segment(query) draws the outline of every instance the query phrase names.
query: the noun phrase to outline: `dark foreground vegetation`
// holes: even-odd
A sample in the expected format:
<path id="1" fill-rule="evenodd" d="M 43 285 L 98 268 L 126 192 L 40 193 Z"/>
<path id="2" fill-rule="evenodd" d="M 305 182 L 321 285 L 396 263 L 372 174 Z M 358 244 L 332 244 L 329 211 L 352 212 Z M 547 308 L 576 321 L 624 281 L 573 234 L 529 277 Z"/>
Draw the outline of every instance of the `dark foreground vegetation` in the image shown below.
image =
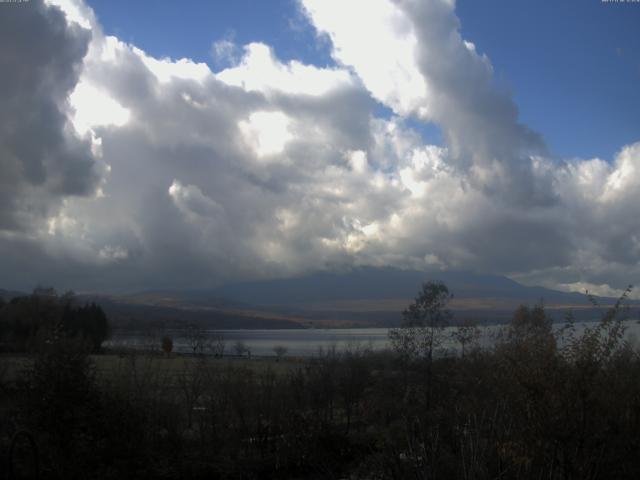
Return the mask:
<path id="1" fill-rule="evenodd" d="M 32 295 L 14 297 L 7 303 L 0 297 L 0 351 L 25 352 L 34 352 L 42 350 L 44 344 L 52 342 L 54 338 L 62 337 L 86 343 L 91 352 L 98 352 L 109 334 L 109 324 L 103 309 L 94 303 L 78 306 L 72 291 L 60 296 L 53 288 L 36 288 Z"/>
<path id="2" fill-rule="evenodd" d="M 640 360 L 638 352 L 624 340 L 620 315 L 621 301 L 605 314 L 599 325 L 578 336 L 569 318 L 565 328 L 555 333 L 542 306 L 520 308 L 493 347 L 481 350 L 474 343 L 473 326 L 461 325 L 458 341 L 465 346 L 464 355 L 445 357 L 437 355 L 444 324 L 448 321 L 448 292 L 442 284 L 426 284 L 414 304 L 404 312 L 405 324 L 392 333 L 394 352 L 374 352 L 356 348 L 341 354 L 329 349 L 306 361 L 227 360 L 201 355 L 186 358 L 168 354 L 124 353 L 106 360 L 89 354 L 95 346 L 81 334 L 57 321 L 57 327 L 42 331 L 23 370 L 10 372 L 6 355 L 0 374 L 0 446 L 9 478 L 28 478 L 39 470 L 41 478 L 87 479 L 160 478 L 256 479 L 260 478 L 445 479 L 555 479 L 640 478 Z"/>

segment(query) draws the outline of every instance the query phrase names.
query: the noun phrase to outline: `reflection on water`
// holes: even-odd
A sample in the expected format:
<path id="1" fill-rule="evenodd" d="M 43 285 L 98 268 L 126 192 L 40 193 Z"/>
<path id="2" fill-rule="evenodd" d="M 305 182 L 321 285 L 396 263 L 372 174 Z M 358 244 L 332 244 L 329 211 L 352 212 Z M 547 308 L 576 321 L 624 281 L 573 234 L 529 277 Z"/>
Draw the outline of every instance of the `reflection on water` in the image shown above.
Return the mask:
<path id="1" fill-rule="evenodd" d="M 259 330 L 205 330 L 206 337 L 212 339 L 219 335 L 223 336 L 226 344 L 225 355 L 233 355 L 235 342 L 243 342 L 254 356 L 275 356 L 274 346 L 286 346 L 288 356 L 313 356 L 321 349 L 334 348 L 338 351 L 344 351 L 349 348 L 366 348 L 376 350 L 381 350 L 389 347 L 388 328 L 354 328 L 352 329 L 299 329 Z M 160 349 L 160 334 L 152 333 L 147 334 L 120 332 L 115 334 L 111 340 L 104 344 L 108 347 L 123 347 L 137 349 Z M 169 330 L 162 334 L 171 336 L 174 343 L 173 352 L 191 353 L 188 339 L 183 330 Z M 503 325 L 480 327 L 479 344 L 484 347 L 490 346 L 503 328 Z M 455 327 L 445 328 L 443 350 L 449 354 L 455 354 L 459 347 L 450 337 Z M 640 324 L 635 320 L 624 321 L 627 336 L 631 341 L 640 338 Z M 576 323 L 576 330 L 579 334 L 585 327 L 594 327 L 598 322 Z M 561 328 L 564 324 L 555 324 L 554 328 Z"/>

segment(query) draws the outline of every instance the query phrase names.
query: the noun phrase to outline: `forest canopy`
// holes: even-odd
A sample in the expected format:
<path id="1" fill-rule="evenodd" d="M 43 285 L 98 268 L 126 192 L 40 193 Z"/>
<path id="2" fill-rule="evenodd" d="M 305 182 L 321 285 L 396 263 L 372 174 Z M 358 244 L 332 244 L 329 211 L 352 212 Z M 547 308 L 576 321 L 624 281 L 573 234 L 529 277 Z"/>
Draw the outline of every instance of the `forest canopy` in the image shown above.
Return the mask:
<path id="1" fill-rule="evenodd" d="M 0 346 L 3 350 L 19 352 L 36 351 L 56 337 L 64 337 L 82 340 L 91 351 L 96 352 L 100 350 L 102 342 L 108 338 L 110 329 L 108 320 L 102 308 L 94 303 L 90 303 L 79 305 L 73 292 L 68 292 L 60 296 L 54 288 L 36 288 L 31 295 L 15 297 L 7 302 L 0 302 Z"/>

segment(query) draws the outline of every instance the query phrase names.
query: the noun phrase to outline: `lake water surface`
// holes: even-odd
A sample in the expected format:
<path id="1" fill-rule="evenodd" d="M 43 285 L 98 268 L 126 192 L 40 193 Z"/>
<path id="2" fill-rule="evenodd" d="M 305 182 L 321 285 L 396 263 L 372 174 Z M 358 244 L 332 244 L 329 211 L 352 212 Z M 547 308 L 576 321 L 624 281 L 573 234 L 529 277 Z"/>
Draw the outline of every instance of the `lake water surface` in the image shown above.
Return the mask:
<path id="1" fill-rule="evenodd" d="M 338 351 L 344 351 L 349 348 L 366 348 L 381 350 L 389 347 L 388 328 L 354 328 L 350 329 L 288 329 L 266 330 L 205 330 L 205 337 L 210 340 L 222 334 L 225 344 L 225 355 L 235 355 L 234 346 L 237 342 L 243 342 L 254 356 L 275 356 L 274 347 L 283 345 L 287 350 L 287 356 L 312 356 L 318 354 L 319 350 L 334 348 Z M 184 330 L 169 330 L 160 335 L 156 332 L 147 334 L 123 332 L 115 333 L 112 339 L 105 343 L 105 346 L 115 348 L 121 347 L 137 349 L 159 349 L 161 335 L 167 335 L 173 339 L 174 344 L 173 351 L 181 353 L 190 353 L 191 349 Z M 490 346 L 495 340 L 496 336 L 504 326 L 503 325 L 480 327 L 479 345 Z M 450 337 L 456 327 L 447 327 L 444 332 L 445 341 L 443 347 L 450 354 L 456 354 L 459 347 Z M 624 322 L 626 334 L 630 339 L 640 338 L 640 324 L 635 320 L 628 320 Z M 594 327 L 598 322 L 575 323 L 578 332 L 587 327 Z M 561 328 L 564 324 L 554 324 L 554 328 Z"/>

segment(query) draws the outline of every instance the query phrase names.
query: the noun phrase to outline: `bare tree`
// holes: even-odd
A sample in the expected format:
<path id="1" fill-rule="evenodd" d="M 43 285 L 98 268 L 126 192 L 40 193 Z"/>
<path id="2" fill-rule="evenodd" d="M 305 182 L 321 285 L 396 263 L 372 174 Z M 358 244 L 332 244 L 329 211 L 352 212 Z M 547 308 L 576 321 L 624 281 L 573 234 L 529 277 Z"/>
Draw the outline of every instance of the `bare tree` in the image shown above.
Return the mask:
<path id="1" fill-rule="evenodd" d="M 189 346 L 192 351 L 193 355 L 202 355 L 204 348 L 206 339 L 206 335 L 204 330 L 194 325 L 188 327 L 186 334 L 186 339 Z"/>
<path id="2" fill-rule="evenodd" d="M 480 330 L 478 327 L 476 322 L 470 319 L 465 319 L 452 333 L 453 339 L 459 343 L 461 347 L 461 355 L 464 359 L 466 347 L 476 342 L 480 335 Z"/>
<path id="3" fill-rule="evenodd" d="M 206 360 L 202 358 L 194 360 L 194 363 L 184 362 L 182 371 L 177 376 L 177 382 L 181 390 L 185 404 L 187 416 L 187 427 L 192 429 L 193 419 L 193 412 L 198 402 L 204 393 L 206 388 L 206 375 L 205 364 Z"/>
<path id="4" fill-rule="evenodd" d="M 210 353 L 216 358 L 223 358 L 224 354 L 226 343 L 224 336 L 220 333 L 216 333 L 209 338 L 207 342 L 207 348 Z"/>
<path id="5" fill-rule="evenodd" d="M 143 332 L 142 337 L 140 343 L 143 350 L 150 354 L 155 354 L 159 353 L 159 349 L 162 348 L 162 336 L 163 338 L 162 330 L 154 329 L 150 329 Z"/>
<path id="6" fill-rule="evenodd" d="M 234 352 L 235 350 L 237 356 L 243 356 L 246 352 L 250 358 L 250 355 L 251 357 L 250 350 L 242 340 L 237 340 L 234 345 Z"/>
<path id="7" fill-rule="evenodd" d="M 275 353 L 277 358 L 277 362 L 278 361 L 284 357 L 288 351 L 287 347 L 283 345 L 277 345 L 273 347 L 274 354 Z"/>

